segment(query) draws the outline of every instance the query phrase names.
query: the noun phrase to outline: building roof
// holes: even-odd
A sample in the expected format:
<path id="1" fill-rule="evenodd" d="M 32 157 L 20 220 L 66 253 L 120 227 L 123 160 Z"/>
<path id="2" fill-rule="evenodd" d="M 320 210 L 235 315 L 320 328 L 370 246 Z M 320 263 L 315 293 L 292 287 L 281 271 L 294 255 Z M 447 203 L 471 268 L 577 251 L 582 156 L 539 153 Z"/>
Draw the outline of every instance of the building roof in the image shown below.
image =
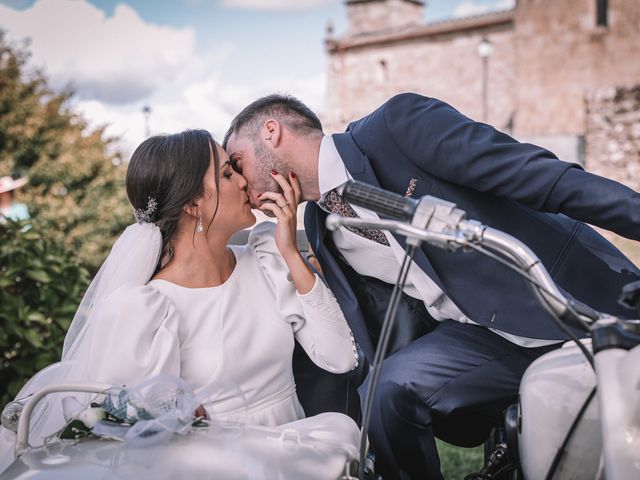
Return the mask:
<path id="1" fill-rule="evenodd" d="M 404 28 L 398 29 L 360 33 L 356 35 L 339 38 L 327 38 L 326 43 L 328 52 L 332 53 L 356 48 L 385 45 L 387 44 L 427 38 L 447 34 L 453 34 L 499 26 L 513 26 L 514 10 L 507 10 L 458 19 L 444 21 L 415 26 L 408 26 Z"/>

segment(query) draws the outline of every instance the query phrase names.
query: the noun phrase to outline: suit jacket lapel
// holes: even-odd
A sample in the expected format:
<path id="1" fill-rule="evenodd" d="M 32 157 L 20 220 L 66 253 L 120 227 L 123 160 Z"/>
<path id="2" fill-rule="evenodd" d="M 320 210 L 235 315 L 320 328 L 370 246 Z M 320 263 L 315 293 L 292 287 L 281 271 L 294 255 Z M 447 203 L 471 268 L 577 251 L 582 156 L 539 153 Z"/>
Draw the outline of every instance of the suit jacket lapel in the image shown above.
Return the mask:
<path id="1" fill-rule="evenodd" d="M 358 147 L 355 143 L 350 133 L 345 133 L 332 135 L 336 147 L 348 171 L 354 179 L 360 181 L 377 186 L 380 186 L 367 157 Z"/>
<path id="2" fill-rule="evenodd" d="M 337 149 L 348 171 L 355 180 L 359 181 L 382 188 L 373 170 L 367 155 L 360 150 L 353 139 L 352 134 L 348 131 L 344 133 L 331 135 L 334 141 Z M 445 291 L 442 282 L 429 261 L 423 249 L 416 250 L 414 258 L 415 263 L 438 285 L 441 290 Z M 393 234 L 393 236 L 403 248 L 406 248 L 406 241 L 404 236 Z M 326 227 L 323 226 L 324 232 L 326 235 Z"/>
<path id="3" fill-rule="evenodd" d="M 305 213 L 305 227 L 308 237 L 312 242 L 314 252 L 322 266 L 323 275 L 335 296 L 356 339 L 369 361 L 373 361 L 374 349 L 370 339 L 364 318 L 355 294 L 327 243 L 333 240 L 325 238 L 327 234 L 325 222 L 327 214 L 315 204 L 309 201 Z"/>

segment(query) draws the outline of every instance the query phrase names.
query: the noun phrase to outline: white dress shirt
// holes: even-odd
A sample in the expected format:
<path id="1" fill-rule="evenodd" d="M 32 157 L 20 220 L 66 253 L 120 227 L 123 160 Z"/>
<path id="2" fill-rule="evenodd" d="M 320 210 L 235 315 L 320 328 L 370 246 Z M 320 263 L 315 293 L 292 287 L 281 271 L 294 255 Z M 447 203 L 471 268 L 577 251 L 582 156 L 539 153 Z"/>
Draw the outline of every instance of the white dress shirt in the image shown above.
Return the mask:
<path id="1" fill-rule="evenodd" d="M 388 240 L 389 246 L 382 245 L 341 227 L 333 233 L 334 243 L 350 266 L 359 274 L 377 278 L 389 284 L 395 284 L 405 255 L 404 250 L 389 232 L 383 231 Z M 464 323 L 477 324 L 464 315 L 455 304 L 431 279 L 424 271 L 412 261 L 403 291 L 410 296 L 422 300 L 428 312 L 435 320 L 440 321 L 449 319 Z M 321 199 L 330 191 L 337 188 L 340 192 L 344 183 L 352 179 L 343 162 L 331 136 L 323 136 L 320 148 L 318 170 L 318 177 Z M 516 344 L 527 348 L 544 346 L 560 342 L 553 340 L 543 340 L 517 336 L 490 328 L 494 332 Z M 376 213 L 351 204 L 353 209 L 360 218 L 379 218 Z M 321 200 L 318 205 L 324 208 Z"/>

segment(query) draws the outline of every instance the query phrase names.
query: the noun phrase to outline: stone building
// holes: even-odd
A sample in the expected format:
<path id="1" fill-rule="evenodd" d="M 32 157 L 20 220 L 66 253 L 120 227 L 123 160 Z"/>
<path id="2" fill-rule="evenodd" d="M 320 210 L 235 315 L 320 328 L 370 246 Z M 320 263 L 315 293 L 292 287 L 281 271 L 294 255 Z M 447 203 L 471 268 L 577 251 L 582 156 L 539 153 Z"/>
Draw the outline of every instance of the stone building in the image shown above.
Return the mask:
<path id="1" fill-rule="evenodd" d="M 445 100 L 471 118 L 489 123 L 523 141 L 531 141 L 549 148 L 563 159 L 585 163 L 587 168 L 618 180 L 640 191 L 640 0 L 518 0 L 511 10 L 429 24 L 423 23 L 425 2 L 421 0 L 346 0 L 348 28 L 337 38 L 329 26 L 327 33 L 327 98 L 324 122 L 328 131 L 341 131 L 350 120 L 362 117 L 396 93 L 411 91 Z"/>

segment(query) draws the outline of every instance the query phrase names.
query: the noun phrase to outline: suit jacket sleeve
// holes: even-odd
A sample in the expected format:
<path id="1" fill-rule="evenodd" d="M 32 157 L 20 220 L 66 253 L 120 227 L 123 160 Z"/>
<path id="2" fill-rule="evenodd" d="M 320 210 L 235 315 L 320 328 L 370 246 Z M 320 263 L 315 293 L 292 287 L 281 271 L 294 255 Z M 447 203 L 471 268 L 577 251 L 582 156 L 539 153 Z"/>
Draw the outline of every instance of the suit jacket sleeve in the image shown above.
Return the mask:
<path id="1" fill-rule="evenodd" d="M 614 181 L 586 172 L 578 165 L 562 161 L 549 151 L 537 146 L 520 142 L 486 124 L 472 121 L 444 102 L 414 94 L 402 94 L 393 98 L 369 117 L 353 127 L 355 131 L 376 125 L 385 130 L 363 137 L 373 143 L 391 138 L 404 155 L 427 174 L 452 183 L 513 200 L 536 210 L 564 214 L 572 218 L 608 229 L 632 239 L 640 240 L 640 194 Z"/>

